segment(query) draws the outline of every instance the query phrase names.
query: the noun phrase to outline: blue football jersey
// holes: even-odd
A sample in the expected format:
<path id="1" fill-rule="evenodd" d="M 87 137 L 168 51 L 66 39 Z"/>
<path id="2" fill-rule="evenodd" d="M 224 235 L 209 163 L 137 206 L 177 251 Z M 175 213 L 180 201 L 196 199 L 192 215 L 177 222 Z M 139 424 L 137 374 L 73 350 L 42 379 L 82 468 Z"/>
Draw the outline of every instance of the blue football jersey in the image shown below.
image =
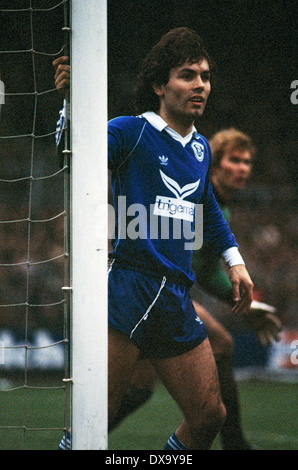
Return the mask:
<path id="1" fill-rule="evenodd" d="M 142 271 L 152 275 L 163 275 L 179 284 L 190 285 L 195 281 L 191 267 L 192 251 L 186 248 L 194 234 L 195 224 L 196 204 L 203 204 L 203 237 L 218 255 L 232 246 L 237 246 L 235 239 L 216 202 L 209 178 L 212 157 L 208 141 L 195 130 L 186 145 L 175 139 L 165 130 L 160 129 L 150 123 L 145 116 L 123 116 L 111 120 L 108 125 L 108 154 L 115 211 L 115 236 L 112 241 L 113 249 L 114 267 L 119 266 Z"/>

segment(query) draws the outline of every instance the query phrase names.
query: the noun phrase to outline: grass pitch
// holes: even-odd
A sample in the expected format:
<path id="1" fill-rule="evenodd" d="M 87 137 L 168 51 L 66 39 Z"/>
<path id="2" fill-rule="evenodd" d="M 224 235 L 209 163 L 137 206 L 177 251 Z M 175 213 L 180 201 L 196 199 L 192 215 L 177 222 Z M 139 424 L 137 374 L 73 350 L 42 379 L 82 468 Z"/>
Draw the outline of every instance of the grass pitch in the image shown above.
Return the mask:
<path id="1" fill-rule="evenodd" d="M 298 450 L 297 397 L 297 385 L 293 384 L 259 381 L 252 381 L 238 382 L 241 405 L 243 429 L 249 441 L 254 445 L 265 450 Z M 112 432 L 109 439 L 109 450 L 135 449 L 161 450 L 181 419 L 181 412 L 162 385 L 158 385 L 152 399 L 141 409 L 137 411 Z M 221 450 L 219 438 L 216 439 L 211 450 Z"/>
<path id="2" fill-rule="evenodd" d="M 61 439 L 64 422 L 64 401 L 63 390 L 57 389 L 33 389 L 28 390 L 0 391 L 0 450 L 56 450 Z M 264 450 L 298 450 L 297 403 L 297 385 L 295 384 L 250 380 L 238 383 L 241 403 L 242 419 L 244 432 L 251 443 Z M 181 413 L 172 399 L 161 384 L 157 384 L 154 395 L 149 402 L 130 416 L 116 429 L 109 435 L 109 450 L 161 450 L 181 419 Z M 34 385 L 54 387 L 61 385 L 61 378 L 50 377 L 34 378 Z M 11 378 L 7 384 L 8 388 L 22 385 L 20 380 Z M 220 450 L 220 442 L 217 437 L 212 450 Z M 33 430 L 28 431 L 24 430 L 24 426 Z M 45 430 L 36 430 L 41 427 Z M 4 430 L 1 426 L 8 427 Z"/>

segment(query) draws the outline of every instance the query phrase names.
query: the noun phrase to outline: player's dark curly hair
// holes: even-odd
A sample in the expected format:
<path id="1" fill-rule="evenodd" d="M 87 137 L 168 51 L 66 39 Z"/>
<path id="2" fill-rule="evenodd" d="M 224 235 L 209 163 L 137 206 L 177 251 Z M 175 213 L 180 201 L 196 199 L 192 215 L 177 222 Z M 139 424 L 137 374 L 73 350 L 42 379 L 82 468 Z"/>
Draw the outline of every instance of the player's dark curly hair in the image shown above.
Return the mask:
<path id="1" fill-rule="evenodd" d="M 211 75 L 214 73 L 215 65 L 206 50 L 202 38 L 194 31 L 185 27 L 179 27 L 171 30 L 163 36 L 157 44 L 150 51 L 142 62 L 140 71 L 138 75 L 134 92 L 134 104 L 136 112 L 140 114 L 146 111 L 158 111 L 159 107 L 159 98 L 155 93 L 152 86 L 153 84 L 160 85 L 165 85 L 169 80 L 170 69 L 181 66 L 184 62 L 194 63 L 206 59 L 210 68 Z"/>

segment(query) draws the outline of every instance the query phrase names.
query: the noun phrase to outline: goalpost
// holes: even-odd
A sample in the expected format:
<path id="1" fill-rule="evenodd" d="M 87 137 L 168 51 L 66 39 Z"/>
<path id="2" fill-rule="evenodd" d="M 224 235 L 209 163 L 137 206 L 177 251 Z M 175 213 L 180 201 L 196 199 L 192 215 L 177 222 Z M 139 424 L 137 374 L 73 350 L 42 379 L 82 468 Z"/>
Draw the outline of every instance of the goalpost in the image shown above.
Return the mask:
<path id="1" fill-rule="evenodd" d="M 107 237 L 108 218 L 107 191 L 107 30 L 107 0 L 76 0 L 71 2 L 71 44 L 72 48 L 71 61 L 71 147 L 72 151 L 71 166 L 71 250 L 73 254 L 71 259 L 72 317 L 71 329 L 72 341 L 72 450 L 105 450 L 107 446 Z"/>

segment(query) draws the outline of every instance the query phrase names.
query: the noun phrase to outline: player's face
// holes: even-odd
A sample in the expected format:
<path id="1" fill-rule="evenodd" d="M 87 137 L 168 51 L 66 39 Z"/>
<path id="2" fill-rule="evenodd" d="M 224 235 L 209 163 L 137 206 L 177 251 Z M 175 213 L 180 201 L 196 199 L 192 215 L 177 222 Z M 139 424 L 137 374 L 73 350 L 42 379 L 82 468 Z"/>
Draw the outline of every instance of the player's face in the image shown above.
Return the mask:
<path id="1" fill-rule="evenodd" d="M 233 191 L 237 191 L 242 189 L 251 173 L 252 164 L 252 160 L 251 153 L 247 150 L 239 150 L 236 149 L 232 150 L 227 150 L 223 155 L 220 162 L 220 165 L 214 169 L 217 181 L 221 186 L 227 190 Z"/>
<path id="2" fill-rule="evenodd" d="M 194 121 L 198 118 L 202 116 L 211 90 L 210 77 L 210 69 L 207 60 L 205 59 L 199 62 L 191 64 L 187 62 L 182 65 L 171 70 L 168 84 L 153 88 L 160 98 L 160 108 L 159 113 L 168 124 L 172 128 L 183 135 L 190 131 Z"/>

